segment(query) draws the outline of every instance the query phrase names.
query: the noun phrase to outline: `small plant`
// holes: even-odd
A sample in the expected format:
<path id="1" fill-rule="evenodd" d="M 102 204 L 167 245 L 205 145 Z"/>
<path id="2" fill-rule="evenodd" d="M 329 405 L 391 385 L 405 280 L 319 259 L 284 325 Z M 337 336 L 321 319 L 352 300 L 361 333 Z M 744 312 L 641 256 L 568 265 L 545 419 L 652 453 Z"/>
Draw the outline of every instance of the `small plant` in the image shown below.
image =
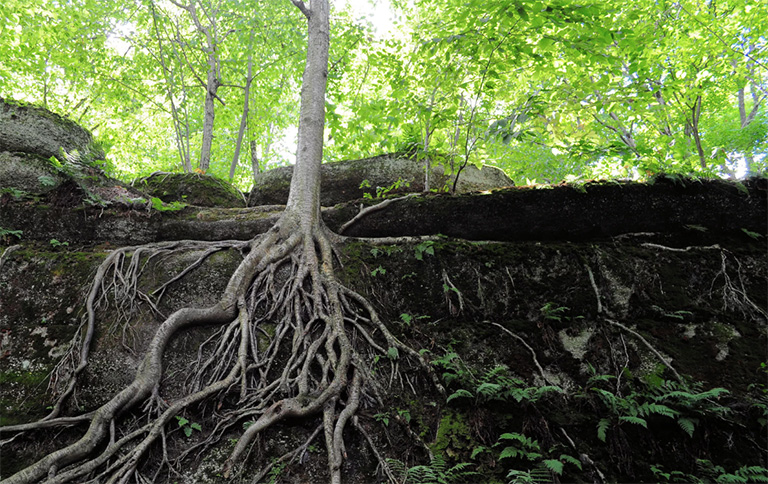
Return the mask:
<path id="1" fill-rule="evenodd" d="M 39 183 L 43 186 L 48 187 L 55 186 L 56 184 L 56 179 L 53 177 L 49 175 L 42 175 L 38 177 L 38 179 Z"/>
<path id="2" fill-rule="evenodd" d="M 539 309 L 545 319 L 560 321 L 562 320 L 563 314 L 564 312 L 569 310 L 570 308 L 562 306 L 556 306 L 555 303 L 549 302 Z"/>
<path id="3" fill-rule="evenodd" d="M 182 429 L 186 437 L 190 437 L 194 430 L 201 431 L 202 429 L 199 423 L 191 422 L 185 418 L 180 416 L 176 416 L 178 426 Z"/>
<path id="4" fill-rule="evenodd" d="M 431 317 L 423 315 L 421 316 L 417 316 L 411 315 L 407 313 L 403 313 L 399 316 L 404 326 L 410 326 L 412 322 L 413 322 L 424 319 L 428 319 Z"/>
<path id="5" fill-rule="evenodd" d="M 744 228 L 740 229 L 748 236 L 756 240 L 758 240 L 763 237 L 763 235 L 755 232 L 750 231 Z"/>
<path id="6" fill-rule="evenodd" d="M 403 484 L 448 484 L 470 482 L 472 481 L 471 477 L 479 475 L 475 472 L 467 469 L 473 464 L 469 463 L 460 463 L 450 468 L 448 468 L 444 458 L 436 454 L 429 465 L 419 465 L 408 468 L 403 462 L 396 459 L 386 459 L 387 464 L 392 472 L 397 478 L 397 482 Z"/>
<path id="7" fill-rule="evenodd" d="M 429 241 L 424 241 L 415 246 L 415 258 L 420 261 L 422 261 L 425 254 L 430 255 L 434 255 L 434 241 L 427 240 Z"/>
<path id="8" fill-rule="evenodd" d="M 51 239 L 49 242 L 52 247 L 55 248 L 70 246 L 68 242 L 61 242 L 56 239 Z"/>
<path id="9" fill-rule="evenodd" d="M 651 308 L 666 317 L 682 320 L 684 319 L 684 316 L 690 316 L 694 314 L 691 311 L 681 310 L 671 312 L 664 309 L 656 305 L 652 305 Z"/>
<path id="10" fill-rule="evenodd" d="M 594 368 L 589 364 L 589 371 L 593 373 L 586 385 L 586 394 L 596 395 L 598 399 L 609 411 L 610 417 L 601 418 L 597 424 L 597 438 L 605 443 L 608 429 L 613 425 L 628 423 L 648 429 L 648 417 L 659 416 L 673 419 L 684 432 L 692 438 L 699 416 L 714 415 L 721 416 L 730 412 L 730 409 L 719 404 L 714 400 L 729 393 L 725 388 L 715 388 L 700 392 L 701 384 L 684 385 L 674 381 L 666 381 L 652 374 L 642 382 L 636 382 L 630 375 L 623 391 L 604 384 L 617 378 L 612 375 L 597 375 Z M 601 385 L 609 387 L 610 391 L 600 387 Z"/>
<path id="11" fill-rule="evenodd" d="M 371 273 L 371 276 L 375 277 L 378 275 L 382 275 L 386 274 L 387 271 L 380 265 L 378 267 L 374 269 Z"/>
<path id="12" fill-rule="evenodd" d="M 6 193 L 16 199 L 20 199 L 25 198 L 31 196 L 28 192 L 18 189 L 14 187 L 8 187 L 0 189 L 0 194 L 6 194 Z"/>
<path id="13" fill-rule="evenodd" d="M 276 484 L 278 481 L 280 476 L 289 463 L 287 462 L 276 462 L 272 468 L 267 475 L 267 482 L 270 484 Z"/>
<path id="14" fill-rule="evenodd" d="M 23 232 L 22 230 L 17 230 L 7 229 L 0 226 L 0 240 L 6 241 L 10 242 L 11 237 L 15 237 L 21 239 Z"/>
<path id="15" fill-rule="evenodd" d="M 176 201 L 165 203 L 158 197 L 151 197 L 151 204 L 152 208 L 156 210 L 161 212 L 176 211 L 180 210 L 187 206 L 187 204 L 182 202 Z"/>

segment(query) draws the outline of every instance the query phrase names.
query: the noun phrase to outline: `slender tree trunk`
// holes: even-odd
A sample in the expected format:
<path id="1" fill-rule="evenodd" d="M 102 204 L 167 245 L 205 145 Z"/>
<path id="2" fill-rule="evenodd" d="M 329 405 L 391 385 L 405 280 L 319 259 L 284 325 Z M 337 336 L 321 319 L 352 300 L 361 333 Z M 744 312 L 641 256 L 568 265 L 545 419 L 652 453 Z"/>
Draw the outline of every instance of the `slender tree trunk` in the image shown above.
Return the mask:
<path id="1" fill-rule="evenodd" d="M 325 96 L 327 80 L 329 49 L 329 0 L 312 0 L 311 8 L 301 0 L 291 0 L 308 18 L 308 45 L 306 63 L 302 83 L 297 153 L 286 210 L 287 214 L 294 213 L 299 216 L 302 229 L 310 231 L 320 223 L 320 168 L 322 161 L 325 112 Z"/>
<path id="2" fill-rule="evenodd" d="M 218 80 L 216 76 L 215 67 L 210 66 L 207 76 L 206 95 L 204 107 L 204 116 L 202 140 L 199 167 L 201 171 L 205 172 L 209 169 L 212 145 L 215 114 L 214 102 L 217 89 L 218 89 Z M 215 59 L 209 59 L 209 62 L 215 62 Z"/>
<path id="3" fill-rule="evenodd" d="M 745 96 L 745 88 L 743 87 L 738 90 L 738 103 L 740 118 L 740 126 L 742 130 L 749 126 L 754 119 L 760 104 L 759 98 L 755 95 L 756 93 L 754 85 L 752 86 L 753 104 L 753 108 L 750 113 L 747 114 Z M 751 149 L 744 153 L 745 167 L 746 171 L 745 176 L 748 177 L 753 174 L 754 157 Z"/>
<path id="4" fill-rule="evenodd" d="M 252 81 L 252 55 L 249 53 L 247 72 L 247 77 L 244 92 L 244 106 L 236 144 L 229 174 L 229 181 L 233 180 L 238 163 L 238 161 L 248 117 L 249 105 L 250 88 Z"/>
<path id="5" fill-rule="evenodd" d="M 694 139 L 701 168 L 706 168 L 706 161 L 700 136 L 699 129 L 699 120 L 701 112 L 701 105 L 702 99 L 701 95 L 698 95 L 691 109 L 691 121 L 690 128 Z"/>

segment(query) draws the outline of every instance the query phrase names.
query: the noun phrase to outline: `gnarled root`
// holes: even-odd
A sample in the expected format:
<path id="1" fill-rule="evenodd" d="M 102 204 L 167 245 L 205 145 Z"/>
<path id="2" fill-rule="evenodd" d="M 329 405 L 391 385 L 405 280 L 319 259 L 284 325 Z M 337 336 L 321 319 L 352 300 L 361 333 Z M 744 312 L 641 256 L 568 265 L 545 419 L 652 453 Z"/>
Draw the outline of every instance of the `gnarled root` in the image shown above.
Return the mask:
<path id="1" fill-rule="evenodd" d="M 418 353 L 393 336 L 364 297 L 339 283 L 334 274 L 335 242 L 341 240 L 321 225 L 306 229 L 285 216 L 271 231 L 247 244 L 232 241 L 208 245 L 201 258 L 153 293 L 160 298 L 167 286 L 187 274 L 212 252 L 226 248 L 247 249 L 247 254 L 232 276 L 218 304 L 202 309 L 183 308 L 168 316 L 155 333 L 132 383 L 101 407 L 84 417 L 59 417 L 63 402 L 73 391 L 75 379 L 85 366 L 96 320 L 96 307 L 110 289 L 116 301 L 132 305 L 140 297 L 158 313 L 156 300 L 136 289 L 142 250 L 151 255 L 181 248 L 172 244 L 116 250 L 100 268 L 87 302 L 88 316 L 61 374 L 68 374 L 68 383 L 51 415 L 36 423 L 0 429 L 4 433 L 76 424 L 88 417 L 90 424 L 84 435 L 72 444 L 59 449 L 6 480 L 2 484 L 41 482 L 60 483 L 89 479 L 113 483 L 154 481 L 161 471 L 157 468 L 153 478 L 143 476 L 142 464 L 150 447 L 162 446 L 162 465 L 174 472 L 173 459 L 169 459 L 166 445 L 167 433 L 174 418 L 192 406 L 217 411 L 217 425 L 203 440 L 174 458 L 179 460 L 194 452 L 201 452 L 244 423 L 252 422 L 242 434 L 222 470 L 226 477 L 233 475 L 258 434 L 290 417 L 322 417 L 331 483 L 341 482 L 341 468 L 346 455 L 343 432 L 359 408 L 381 402 L 380 390 L 384 383 L 375 380 L 370 365 L 376 355 L 390 362 L 389 384 L 400 380 L 401 366 L 418 365 L 428 370 Z M 222 329 L 200 347 L 196 366 L 187 381 L 185 394 L 168 403 L 160 395 L 164 353 L 171 338 L 189 326 L 218 324 Z M 142 418 L 125 418 L 128 411 L 143 408 Z M 127 272 L 121 269 L 128 251 L 134 253 Z M 197 244 L 186 244 L 183 248 L 202 248 Z"/>

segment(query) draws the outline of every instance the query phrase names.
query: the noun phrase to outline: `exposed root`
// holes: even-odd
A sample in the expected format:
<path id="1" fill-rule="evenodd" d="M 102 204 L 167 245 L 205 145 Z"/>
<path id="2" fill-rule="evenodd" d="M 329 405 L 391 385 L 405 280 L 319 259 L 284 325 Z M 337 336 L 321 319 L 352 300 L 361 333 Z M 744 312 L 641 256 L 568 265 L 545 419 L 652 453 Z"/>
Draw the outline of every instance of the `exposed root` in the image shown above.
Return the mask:
<path id="1" fill-rule="evenodd" d="M 536 354 L 532 347 L 521 337 L 499 324 L 494 322 L 491 322 L 492 325 L 497 327 L 512 337 L 516 339 L 528 349 L 532 356 L 533 361 L 538 370 L 540 375 L 544 381 L 553 386 L 560 386 L 555 382 L 551 381 L 547 376 L 543 368 L 538 361 Z"/>
<path id="2" fill-rule="evenodd" d="M 609 319 L 605 319 L 606 322 L 623 330 L 631 334 L 640 340 L 659 360 L 663 364 L 672 372 L 675 377 L 681 384 L 686 385 L 685 381 L 668 360 L 657 350 L 641 335 L 637 332 L 623 324 Z"/>
<path id="3" fill-rule="evenodd" d="M 747 295 L 742 273 L 741 268 L 741 263 L 736 257 L 732 257 L 736 264 L 736 277 L 729 275 L 727 251 L 723 250 L 721 253 L 721 266 L 712 283 L 710 290 L 710 296 L 715 292 L 715 284 L 721 276 L 723 280 L 723 285 L 720 291 L 724 310 L 739 310 L 742 314 L 756 319 L 761 318 L 763 323 L 768 322 L 768 312 L 753 302 Z"/>
<path id="4" fill-rule="evenodd" d="M 21 246 L 19 245 L 14 245 L 7 247 L 0 255 L 0 269 L 1 271 L 4 264 L 12 253 L 21 248 Z"/>
<path id="5" fill-rule="evenodd" d="M 377 204 L 365 208 L 361 208 L 360 212 L 350 220 L 345 223 L 339 228 L 338 233 L 343 234 L 347 229 L 355 224 L 364 217 L 381 210 L 385 208 L 393 202 L 404 200 L 419 195 L 417 192 L 400 197 L 387 199 Z"/>
<path id="6" fill-rule="evenodd" d="M 237 474 L 257 435 L 289 418 L 322 418 L 322 424 L 305 443 L 285 455 L 281 463 L 302 455 L 321 427 L 324 433 L 331 483 L 341 482 L 342 465 L 347 456 L 343 434 L 350 421 L 354 423 L 358 409 L 382 403 L 383 386 L 414 387 L 402 372 L 409 367 L 423 369 L 441 391 L 437 377 L 417 352 L 397 339 L 387 328 L 369 302 L 360 294 L 339 284 L 334 274 L 335 247 L 340 238 L 319 225 L 307 230 L 285 217 L 270 232 L 247 243 L 232 241 L 213 243 L 176 242 L 120 249 L 111 253 L 98 269 L 86 302 L 87 314 L 69 351 L 52 376 L 52 389 L 63 387 L 52 413 L 39 422 L 0 429 L 4 433 L 75 425 L 88 420 L 89 427 L 77 442 L 59 449 L 2 482 L 8 484 L 40 482 L 59 483 L 87 480 L 110 483 L 154 482 L 163 470 L 175 474 L 177 463 L 194 452 L 200 453 L 249 422 L 221 471 L 226 478 Z M 205 309 L 182 308 L 164 319 L 146 350 L 134 380 L 103 406 L 85 416 L 59 417 L 66 400 L 72 397 L 77 379 L 87 365 L 96 324 L 97 309 L 111 302 L 120 308 L 119 319 L 113 327 L 125 334 L 139 310 L 137 299 L 159 315 L 159 302 L 168 287 L 198 267 L 213 252 L 235 247 L 248 252 L 231 278 L 219 302 Z M 162 395 L 163 357 L 170 339 L 189 326 L 217 325 L 221 328 L 199 348 L 197 362 L 187 380 L 185 393 L 180 396 Z M 193 407 L 216 413 L 218 422 L 206 437 L 184 452 L 169 455 L 167 444 L 176 417 Z M 203 250 L 199 258 L 154 291 L 144 294 L 138 287 L 139 278 L 151 259 L 176 250 Z M 370 367 L 375 358 L 389 363 L 389 381 L 378 381 Z M 145 466 L 152 448 L 160 458 Z M 141 408 L 141 418 L 127 416 L 130 410 Z"/>
<path id="7" fill-rule="evenodd" d="M 623 324 L 608 318 L 603 318 L 603 320 L 614 326 L 619 328 L 631 334 L 640 340 L 659 360 L 663 364 L 672 372 L 677 380 L 684 385 L 686 384 L 684 380 L 667 359 L 662 356 L 660 352 L 653 347 L 642 335 Z M 605 314 L 610 315 L 610 311 L 602 306 L 601 301 L 601 295 L 593 274 L 589 266 L 587 264 L 586 268 L 597 302 L 597 313 L 605 312 Z"/>

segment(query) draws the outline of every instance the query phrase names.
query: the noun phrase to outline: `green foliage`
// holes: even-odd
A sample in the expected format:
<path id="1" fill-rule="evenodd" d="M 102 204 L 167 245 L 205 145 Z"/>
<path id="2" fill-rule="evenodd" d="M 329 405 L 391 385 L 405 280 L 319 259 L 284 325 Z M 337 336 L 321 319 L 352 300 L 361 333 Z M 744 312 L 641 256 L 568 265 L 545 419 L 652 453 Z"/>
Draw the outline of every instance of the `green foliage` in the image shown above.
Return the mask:
<path id="1" fill-rule="evenodd" d="M 414 251 L 414 255 L 417 260 L 422 261 L 425 255 L 434 255 L 434 241 L 428 240 L 420 243 L 415 246 Z"/>
<path id="2" fill-rule="evenodd" d="M 564 307 L 556 306 L 555 303 L 547 302 L 540 310 L 545 319 L 548 319 L 557 321 L 561 321 L 562 317 L 562 313 L 569 310 L 569 307 Z"/>
<path id="3" fill-rule="evenodd" d="M 55 248 L 64 247 L 69 245 L 69 243 L 67 242 L 61 242 L 56 239 L 51 239 L 49 242 L 52 247 Z"/>
<path id="4" fill-rule="evenodd" d="M 744 228 L 740 229 L 748 236 L 754 240 L 758 240 L 763 237 L 763 235 L 755 232 L 750 231 Z"/>
<path id="5" fill-rule="evenodd" d="M 180 416 L 176 416 L 177 423 L 184 433 L 186 437 L 190 437 L 194 431 L 199 431 L 197 432 L 203 431 L 201 427 L 198 423 L 192 422 L 185 418 Z"/>
<path id="6" fill-rule="evenodd" d="M 545 395 L 552 392 L 562 393 L 562 389 L 555 386 L 528 386 L 523 380 L 510 376 L 508 368 L 504 365 L 497 365 L 484 373 L 480 378 L 476 378 L 459 356 L 454 352 L 447 352 L 443 356 L 432 361 L 433 365 L 443 370 L 442 378 L 448 388 L 455 388 L 447 398 L 447 402 L 459 399 L 474 399 L 476 403 L 481 403 L 495 401 L 513 401 L 519 403 L 535 403 Z"/>
<path id="7" fill-rule="evenodd" d="M 648 419 L 652 417 L 662 417 L 672 419 L 689 437 L 693 435 L 700 416 L 727 416 L 731 410 L 715 401 L 728 393 L 728 389 L 716 388 L 700 392 L 701 384 L 684 385 L 675 381 L 664 380 L 653 374 L 646 378 L 644 382 L 638 382 L 629 375 L 621 391 L 609 383 L 617 378 L 612 375 L 598 375 L 590 364 L 589 369 L 593 374 L 589 379 L 583 392 L 576 396 L 583 397 L 594 396 L 607 411 L 609 416 L 601 418 L 597 425 L 597 436 L 600 441 L 606 442 L 607 431 L 613 426 L 628 423 L 648 429 Z"/>
<path id="8" fill-rule="evenodd" d="M 407 326 L 411 326 L 412 323 L 419 320 L 425 319 L 429 319 L 431 317 L 423 315 L 419 316 L 415 316 L 407 313 L 402 313 L 400 316 L 403 325 Z"/>
<path id="9" fill-rule="evenodd" d="M 375 277 L 379 275 L 384 275 L 388 271 L 380 265 L 374 269 L 371 273 L 371 276 Z"/>
<path id="10" fill-rule="evenodd" d="M 48 187 L 56 185 L 56 179 L 49 175 L 42 175 L 38 177 L 38 179 L 39 183 L 44 186 Z"/>
<path id="11" fill-rule="evenodd" d="M 377 199 L 386 197 L 389 193 L 395 190 L 398 190 L 403 187 L 409 187 L 410 183 L 406 181 L 399 177 L 394 183 L 386 187 L 376 187 L 376 191 L 375 198 Z M 370 181 L 366 179 L 361 182 L 360 188 L 372 188 Z M 363 198 L 368 199 L 373 199 L 374 197 L 371 193 L 367 192 L 363 194 Z"/>
<path id="12" fill-rule="evenodd" d="M 153 209 L 162 212 L 167 212 L 178 211 L 182 209 L 187 206 L 184 202 L 175 201 L 168 203 L 164 203 L 160 198 L 156 197 L 150 197 L 151 205 Z"/>
<path id="13" fill-rule="evenodd" d="M 722 466 L 713 464 L 710 460 L 704 459 L 697 459 L 696 464 L 697 470 L 695 474 L 690 474 L 677 470 L 666 472 L 662 465 L 654 465 L 650 468 L 656 478 L 660 482 L 700 484 L 721 483 L 764 483 L 768 482 L 768 469 L 761 466 L 753 466 L 745 465 L 731 472 L 726 471 Z"/>
<path id="14" fill-rule="evenodd" d="M 14 237 L 18 239 L 21 239 L 23 232 L 22 230 L 18 230 L 8 229 L 0 226 L 0 239 L 4 241 L 9 242 Z"/>
<path id="15" fill-rule="evenodd" d="M 397 482 L 404 484 L 450 484 L 468 482 L 474 480 L 471 478 L 478 475 L 477 473 L 468 469 L 473 464 L 465 463 L 459 463 L 449 468 L 444 458 L 439 455 L 435 455 L 429 465 L 419 465 L 411 467 L 407 467 L 404 463 L 396 459 L 386 459 L 387 464 L 392 472 L 397 478 Z"/>

